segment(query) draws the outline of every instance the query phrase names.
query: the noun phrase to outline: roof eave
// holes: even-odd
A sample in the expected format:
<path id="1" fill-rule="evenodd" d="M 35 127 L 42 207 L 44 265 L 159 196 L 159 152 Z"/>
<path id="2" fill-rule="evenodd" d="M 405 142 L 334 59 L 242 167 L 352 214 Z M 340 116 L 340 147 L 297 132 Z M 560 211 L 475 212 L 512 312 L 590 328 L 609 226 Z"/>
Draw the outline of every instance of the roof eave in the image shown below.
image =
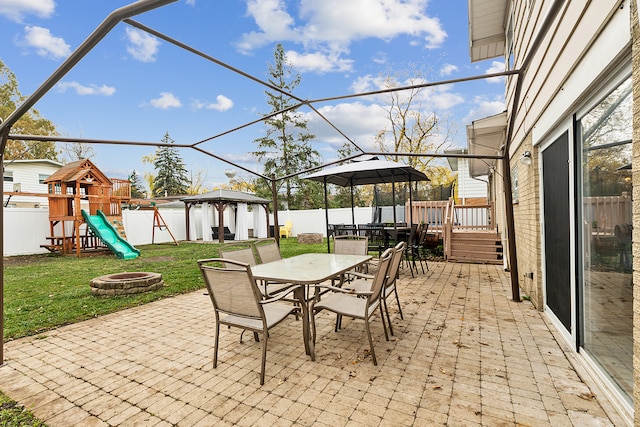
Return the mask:
<path id="1" fill-rule="evenodd" d="M 470 55 L 471 62 L 475 62 L 498 57 L 505 55 L 506 37 L 506 28 L 508 0 L 468 0 L 469 37 Z"/>

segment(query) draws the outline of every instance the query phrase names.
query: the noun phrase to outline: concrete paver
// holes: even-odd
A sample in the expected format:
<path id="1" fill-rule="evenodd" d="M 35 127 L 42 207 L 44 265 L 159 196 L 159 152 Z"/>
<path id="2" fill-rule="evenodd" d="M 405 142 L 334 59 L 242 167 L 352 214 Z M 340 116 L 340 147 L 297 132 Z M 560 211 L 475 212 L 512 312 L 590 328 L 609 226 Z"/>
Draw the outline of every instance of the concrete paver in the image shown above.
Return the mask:
<path id="1" fill-rule="evenodd" d="M 222 328 L 217 370 L 212 368 L 214 320 L 210 299 L 200 290 L 7 343 L 5 364 L 0 367 L 0 390 L 30 409 L 50 427 L 79 425 L 126 426 L 298 425 L 361 426 L 438 425 L 608 426 L 616 423 L 604 412 L 601 398 L 583 382 L 561 350 L 543 317 L 528 301 L 513 303 L 507 274 L 499 266 L 432 262 L 429 271 L 414 278 L 404 269 L 398 286 L 405 318 L 401 319 L 395 303 L 390 301 L 395 336 L 386 342 L 379 317 L 371 327 L 379 366 L 372 364 L 363 323 L 344 318 L 342 331 L 334 332 L 334 316 L 321 312 L 317 318 L 318 334 L 315 363 L 304 354 L 300 322 L 292 318 L 273 330 L 269 339 L 265 386 L 259 386 L 261 345 L 246 336 L 240 344 L 238 330 Z"/>

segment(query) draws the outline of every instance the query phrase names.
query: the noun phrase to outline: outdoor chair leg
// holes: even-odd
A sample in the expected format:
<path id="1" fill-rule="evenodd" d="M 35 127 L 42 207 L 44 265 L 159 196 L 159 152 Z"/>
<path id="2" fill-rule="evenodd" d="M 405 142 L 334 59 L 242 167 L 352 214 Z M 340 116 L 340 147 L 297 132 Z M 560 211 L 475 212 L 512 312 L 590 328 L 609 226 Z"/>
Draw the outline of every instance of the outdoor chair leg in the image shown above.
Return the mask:
<path id="1" fill-rule="evenodd" d="M 386 316 L 390 334 L 394 336 L 390 317 L 388 307 L 386 302 L 386 298 L 383 298 L 382 304 L 381 307 L 382 309 L 382 305 L 384 305 L 384 312 L 386 312 Z M 383 323 L 384 326 L 384 314 L 381 309 L 381 314 Z M 385 328 L 385 336 L 387 340 L 389 342 L 389 338 L 386 332 L 386 326 Z"/>
<path id="2" fill-rule="evenodd" d="M 398 307 L 400 316 L 403 321 L 404 319 L 403 314 L 400 303 L 399 296 L 397 290 L 397 286 L 394 290 Z"/>
<path id="3" fill-rule="evenodd" d="M 381 320 L 383 325 L 383 329 L 385 334 L 385 338 L 388 342 L 389 340 L 389 336 L 386 325 L 385 320 L 385 316 L 382 304 L 380 304 L 380 312 Z M 392 335 L 394 334 L 392 333 L 391 333 Z"/>
<path id="4" fill-rule="evenodd" d="M 264 385 L 265 373 L 266 360 L 267 346 L 267 334 L 265 331 L 263 334 L 263 342 L 261 368 L 260 381 L 260 385 Z M 256 336 L 257 339 L 257 333 L 253 332 Z"/>
<path id="5" fill-rule="evenodd" d="M 213 364 L 213 368 L 216 368 L 217 366 L 218 349 L 219 343 L 219 336 L 220 328 L 219 323 L 220 322 L 216 321 L 216 326 L 214 342 L 214 353 Z"/>
<path id="6" fill-rule="evenodd" d="M 372 356 L 373 364 L 377 366 L 377 362 L 372 338 L 368 319 L 365 319 L 365 326 L 370 346 L 370 352 Z M 386 332 L 386 328 L 385 326 L 385 330 Z"/>

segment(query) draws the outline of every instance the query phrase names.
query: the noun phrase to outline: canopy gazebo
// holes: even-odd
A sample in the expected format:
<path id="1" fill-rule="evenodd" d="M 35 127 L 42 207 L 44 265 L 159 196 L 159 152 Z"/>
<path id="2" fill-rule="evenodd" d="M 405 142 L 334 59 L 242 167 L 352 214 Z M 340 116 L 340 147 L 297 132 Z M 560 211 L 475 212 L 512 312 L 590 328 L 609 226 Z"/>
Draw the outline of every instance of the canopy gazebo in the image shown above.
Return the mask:
<path id="1" fill-rule="evenodd" d="M 186 237 L 189 241 L 194 211 L 190 210 L 197 205 L 201 205 L 203 209 L 202 232 L 203 240 L 208 240 L 211 226 L 209 219 L 208 208 L 209 204 L 213 205 L 218 214 L 218 239 L 220 243 L 224 243 L 224 212 L 227 207 L 235 208 L 235 224 L 237 232 L 235 234 L 235 240 L 246 240 L 248 237 L 248 232 L 247 205 L 258 205 L 264 208 L 266 215 L 266 224 L 265 233 L 269 228 L 269 214 L 268 207 L 271 200 L 258 197 L 252 194 L 239 191 L 229 190 L 216 190 L 211 192 L 182 198 L 181 201 L 185 203 L 186 227 Z M 253 220 L 256 226 L 260 227 L 259 221 Z"/>
<path id="2" fill-rule="evenodd" d="M 327 183 L 338 185 L 344 187 L 350 187 L 351 195 L 352 220 L 355 224 L 353 196 L 353 187 L 360 185 L 391 183 L 392 189 L 394 229 L 397 225 L 395 205 L 395 182 L 409 182 L 409 194 L 410 206 L 412 202 L 411 183 L 417 181 L 429 181 L 428 177 L 422 172 L 408 165 L 392 161 L 382 160 L 375 156 L 363 156 L 365 157 L 354 158 L 351 162 L 325 169 L 306 176 L 303 178 L 323 182 L 324 187 L 325 205 L 325 215 L 328 238 L 329 234 L 328 202 L 327 191 Z M 330 252 L 330 244 L 327 238 L 327 247 Z M 412 215 L 412 208 L 409 213 Z M 409 222 L 412 223 L 412 217 Z"/>

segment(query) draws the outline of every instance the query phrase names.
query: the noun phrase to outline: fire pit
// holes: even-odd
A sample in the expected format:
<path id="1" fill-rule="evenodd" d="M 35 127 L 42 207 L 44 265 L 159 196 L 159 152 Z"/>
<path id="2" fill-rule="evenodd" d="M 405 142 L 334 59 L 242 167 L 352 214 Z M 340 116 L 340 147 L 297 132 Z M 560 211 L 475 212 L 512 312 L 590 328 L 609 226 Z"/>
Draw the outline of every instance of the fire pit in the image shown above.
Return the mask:
<path id="1" fill-rule="evenodd" d="M 135 294 L 156 290 L 164 286 L 161 274 L 149 272 L 125 272 L 123 273 L 113 274 L 102 276 L 92 279 L 90 283 L 92 294 L 100 296 L 111 296 Z"/>

